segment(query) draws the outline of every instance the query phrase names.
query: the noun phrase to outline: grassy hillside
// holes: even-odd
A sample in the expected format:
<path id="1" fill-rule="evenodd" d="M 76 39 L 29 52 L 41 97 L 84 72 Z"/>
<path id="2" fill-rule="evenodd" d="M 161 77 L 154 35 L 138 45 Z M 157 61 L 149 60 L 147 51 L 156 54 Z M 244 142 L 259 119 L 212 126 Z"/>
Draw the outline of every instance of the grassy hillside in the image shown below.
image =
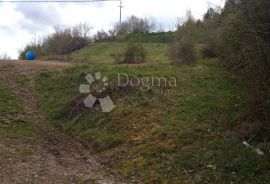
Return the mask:
<path id="1" fill-rule="evenodd" d="M 114 62 L 113 54 L 120 53 L 118 52 L 123 52 L 127 44 L 125 43 L 110 42 L 106 43 L 95 43 L 87 47 L 82 49 L 75 52 L 70 55 L 71 60 L 76 61 L 74 62 L 93 63 L 114 63 Z M 145 43 L 144 46 L 147 52 L 148 57 L 147 59 L 149 63 L 163 63 L 168 61 L 168 44 L 158 43 Z"/>
<path id="2" fill-rule="evenodd" d="M 91 145 L 95 152 L 103 156 L 102 162 L 114 169 L 123 177 L 132 180 L 140 179 L 144 183 L 244 183 L 257 184 L 267 183 L 270 179 L 269 166 L 269 148 L 266 143 L 259 145 L 251 141 L 252 146 L 258 146 L 267 152 L 266 156 L 258 156 L 253 150 L 244 146 L 242 142 L 249 131 L 237 128 L 243 123 L 239 116 L 239 109 L 243 106 L 240 93 L 237 88 L 234 78 L 220 67 L 216 59 L 210 60 L 199 59 L 198 65 L 178 67 L 170 65 L 166 55 L 167 45 L 163 44 L 146 44 L 149 57 L 149 65 L 111 65 L 113 61 L 110 55 L 123 49 L 124 43 L 100 43 L 73 53 L 71 57 L 75 60 L 95 64 L 89 65 L 78 65 L 73 68 L 63 72 L 44 72 L 39 75 L 37 83 L 37 88 L 40 108 L 51 122 L 65 132 L 81 138 Z M 99 72 L 108 77 L 110 85 L 107 94 L 111 96 L 117 107 L 110 113 L 102 113 L 99 104 L 95 105 L 93 109 L 85 109 L 82 103 L 82 97 L 78 90 L 80 84 L 86 84 L 85 75 Z M 148 91 L 143 91 L 138 87 L 117 87 L 118 72 L 128 74 L 130 78 L 141 77 L 175 77 L 177 81 L 177 87 L 164 87 L 154 86 Z"/>

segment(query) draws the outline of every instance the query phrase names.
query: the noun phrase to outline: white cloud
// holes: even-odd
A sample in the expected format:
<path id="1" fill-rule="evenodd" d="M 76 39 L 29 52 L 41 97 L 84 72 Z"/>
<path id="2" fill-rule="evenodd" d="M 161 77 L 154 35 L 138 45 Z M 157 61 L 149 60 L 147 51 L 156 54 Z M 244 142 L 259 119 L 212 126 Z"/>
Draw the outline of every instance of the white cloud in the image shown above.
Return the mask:
<path id="1" fill-rule="evenodd" d="M 94 27 L 94 31 L 102 28 L 106 30 L 110 28 L 115 22 L 119 21 L 119 2 L 77 3 L 16 3 L 0 3 L 0 54 L 3 52 L 7 52 L 13 58 L 17 58 L 18 55 L 17 50 L 30 41 L 34 39 L 35 35 L 41 35 L 50 33 L 53 27 L 59 25 L 68 26 L 72 26 L 82 22 L 87 22 Z M 208 7 L 209 2 L 216 5 L 220 5 L 224 4 L 224 0 L 159 0 L 124 0 L 123 19 L 127 18 L 128 16 L 133 15 L 144 17 L 153 17 L 159 21 L 167 30 L 175 24 L 177 17 L 183 17 L 188 9 L 190 8 L 196 18 L 201 18 L 206 11 Z"/>
<path id="2" fill-rule="evenodd" d="M 18 25 L 23 29 L 25 29 L 31 32 L 35 32 L 44 30 L 52 25 L 57 25 L 60 21 L 61 23 L 61 18 L 59 12 L 61 11 L 60 7 L 56 4 L 50 4 L 52 3 L 46 4 L 48 3 L 44 4 L 39 3 L 31 4 L 33 6 L 29 6 L 29 4 L 25 3 L 17 3 L 15 9 L 15 11 L 19 12 L 23 15 L 24 19 L 18 22 Z"/>

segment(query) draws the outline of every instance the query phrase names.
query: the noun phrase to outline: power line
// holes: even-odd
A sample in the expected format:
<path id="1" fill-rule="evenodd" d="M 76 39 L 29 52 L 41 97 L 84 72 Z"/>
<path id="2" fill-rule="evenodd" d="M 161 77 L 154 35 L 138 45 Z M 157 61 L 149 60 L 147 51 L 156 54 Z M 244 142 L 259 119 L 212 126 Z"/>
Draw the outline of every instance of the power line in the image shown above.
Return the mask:
<path id="1" fill-rule="evenodd" d="M 15 3 L 51 3 L 49 2 L 56 3 L 69 3 L 73 2 L 77 3 L 75 2 L 81 3 L 96 2 L 114 1 L 122 1 L 120 0 L 4 0 L 0 2 Z"/>

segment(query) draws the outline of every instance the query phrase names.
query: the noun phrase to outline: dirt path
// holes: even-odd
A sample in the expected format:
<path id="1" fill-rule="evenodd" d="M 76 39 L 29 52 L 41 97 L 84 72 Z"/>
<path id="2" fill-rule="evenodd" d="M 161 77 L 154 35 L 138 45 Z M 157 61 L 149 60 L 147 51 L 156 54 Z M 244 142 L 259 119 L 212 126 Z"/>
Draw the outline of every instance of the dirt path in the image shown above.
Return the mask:
<path id="1" fill-rule="evenodd" d="M 12 92 L 19 104 L 23 106 L 25 112 L 13 114 L 8 114 L 9 121 L 26 122 L 31 122 L 38 132 L 34 141 L 29 141 L 13 139 L 8 147 L 6 142 L 0 142 L 0 149 L 8 149 L 13 151 L 6 156 L 0 155 L 0 183 L 6 184 L 13 183 L 37 183 L 48 184 L 91 183 L 100 183 L 104 184 L 115 183 L 119 183 L 106 171 L 102 165 L 97 162 L 96 156 L 91 155 L 87 146 L 81 142 L 61 133 L 50 126 L 38 110 L 38 106 L 36 98 L 35 85 L 35 77 L 38 72 L 44 70 L 61 70 L 73 66 L 68 63 L 35 61 L 35 62 L 15 61 L 13 62 L 4 62 L 0 63 L 0 82 L 8 88 Z M 27 87 L 21 87 L 16 79 L 23 78 L 28 78 L 28 83 Z M 26 150 L 27 156 L 18 151 L 18 144 L 20 149 Z M 16 149 L 10 149 L 15 145 Z"/>

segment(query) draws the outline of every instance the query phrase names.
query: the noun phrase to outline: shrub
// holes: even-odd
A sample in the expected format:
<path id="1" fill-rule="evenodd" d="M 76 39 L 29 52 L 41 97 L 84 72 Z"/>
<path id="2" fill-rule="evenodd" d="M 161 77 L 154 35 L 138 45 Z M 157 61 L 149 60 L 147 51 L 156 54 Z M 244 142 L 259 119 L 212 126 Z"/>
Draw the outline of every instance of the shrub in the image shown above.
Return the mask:
<path id="1" fill-rule="evenodd" d="M 124 59 L 124 53 L 122 52 L 115 52 L 110 55 L 114 58 L 115 63 L 122 63 Z"/>
<path id="2" fill-rule="evenodd" d="M 190 41 L 181 40 L 183 41 L 179 41 L 172 43 L 172 45 L 170 47 L 170 56 L 174 64 L 181 65 L 194 64 L 196 61 L 196 56 L 195 48 L 194 44 Z"/>
<path id="3" fill-rule="evenodd" d="M 266 127 L 270 127 L 270 72 L 269 74 L 270 68 L 270 37 L 269 24 L 270 26 L 269 11 L 270 5 L 269 0 L 265 0 L 255 1 L 251 0 L 239 1 L 231 0 L 226 3 L 223 13 L 224 18 L 226 19 L 224 26 L 224 30 L 221 36 L 222 41 L 221 44 L 221 52 L 220 56 L 225 66 L 236 75 L 239 76 L 242 85 L 244 85 L 248 101 L 246 106 L 247 112 L 245 115 L 253 119 L 258 119 L 261 121 L 266 122 Z"/>
<path id="4" fill-rule="evenodd" d="M 84 37 L 82 33 L 78 31 L 76 27 L 72 29 L 56 29 L 54 33 L 46 38 L 42 45 L 43 49 L 46 51 L 46 55 L 61 55 L 70 53 L 76 50 L 78 50 L 88 45 L 89 41 L 87 37 Z"/>
<path id="5" fill-rule="evenodd" d="M 196 56 L 195 47 L 195 43 L 198 42 L 197 36 L 197 32 L 200 32 L 198 28 L 198 24 L 193 17 L 190 11 L 188 11 L 186 17 L 181 25 L 179 22 L 177 26 L 177 31 L 175 32 L 174 39 L 170 47 L 170 58 L 172 59 L 173 63 L 178 65 L 189 64 L 193 64 L 197 61 L 196 60 L 195 54 Z"/>
<path id="6" fill-rule="evenodd" d="M 202 48 L 201 53 L 204 58 L 212 58 L 217 57 L 217 53 L 215 49 L 215 48 L 212 47 L 208 45 L 206 45 Z"/>
<path id="7" fill-rule="evenodd" d="M 32 43 L 29 44 L 24 47 L 23 49 L 19 50 L 19 57 L 17 57 L 21 60 L 26 60 L 26 53 L 30 50 L 35 51 L 37 58 L 38 58 L 43 55 L 44 55 L 44 50 L 43 50 L 41 45 L 40 43 L 36 44 L 32 42 Z"/>
<path id="8" fill-rule="evenodd" d="M 142 44 L 134 43 L 128 43 L 128 44 L 124 52 L 125 53 L 118 53 L 114 54 L 115 62 L 118 63 L 135 64 L 142 63 L 146 62 L 146 51 Z"/>
<path id="9" fill-rule="evenodd" d="M 42 40 L 37 43 L 32 42 L 28 44 L 22 49 L 19 52 L 19 59 L 25 59 L 25 54 L 28 50 L 32 50 L 36 52 L 38 57 L 56 55 L 64 55 L 80 49 L 88 45 L 90 41 L 89 37 L 87 37 L 89 31 L 90 31 L 91 27 L 90 27 L 86 24 L 80 24 L 72 28 L 61 29 L 59 28 L 55 28 L 55 32 L 48 36 L 43 38 Z"/>
<path id="10" fill-rule="evenodd" d="M 219 45 L 221 34 L 223 30 L 223 22 L 220 9 L 216 8 L 218 9 L 209 8 L 207 12 L 204 16 L 203 23 L 203 31 L 204 29 L 202 36 L 203 43 L 204 45 L 201 51 L 202 56 L 205 58 L 210 58 L 217 57 L 218 55 L 219 49 Z"/>

